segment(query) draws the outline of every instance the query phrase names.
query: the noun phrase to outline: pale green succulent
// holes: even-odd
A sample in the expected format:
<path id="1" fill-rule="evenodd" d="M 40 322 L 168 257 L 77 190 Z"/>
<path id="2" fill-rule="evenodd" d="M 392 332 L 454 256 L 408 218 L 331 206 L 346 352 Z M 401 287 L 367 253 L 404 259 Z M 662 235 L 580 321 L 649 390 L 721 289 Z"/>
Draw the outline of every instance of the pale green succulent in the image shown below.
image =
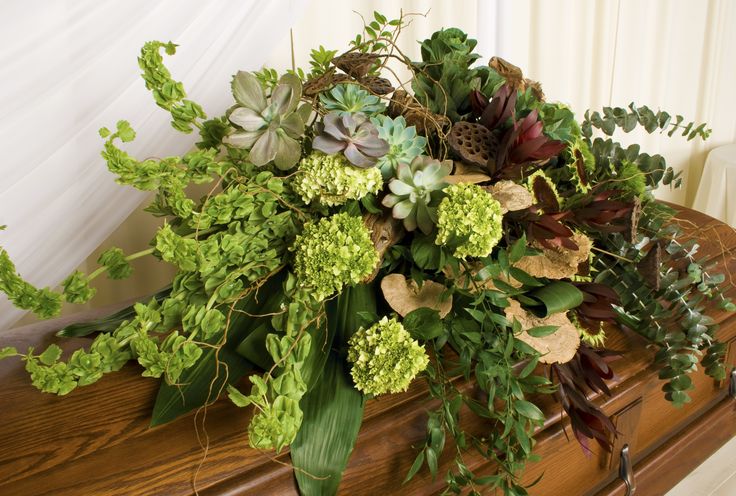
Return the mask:
<path id="1" fill-rule="evenodd" d="M 262 166 L 272 161 L 281 170 L 291 169 L 301 158 L 301 144 L 296 140 L 304 134 L 305 120 L 300 109 L 296 110 L 302 94 L 301 80 L 293 74 L 285 74 L 279 80 L 269 98 L 260 82 L 252 73 L 239 71 L 232 81 L 232 91 L 238 106 L 229 114 L 229 120 L 240 128 L 223 139 L 223 143 L 238 148 L 250 150 L 249 159 L 255 166 Z"/>
<path id="2" fill-rule="evenodd" d="M 451 165 L 447 162 L 443 162 L 424 156 L 418 156 L 410 164 L 398 163 L 397 177 L 391 180 L 388 185 L 391 192 L 384 197 L 382 204 L 387 207 L 392 208 L 392 214 L 394 218 L 403 220 L 404 227 L 410 232 L 418 228 L 425 234 L 431 233 L 437 220 L 436 212 L 438 203 L 442 197 L 442 189 L 447 185 L 443 179 L 451 172 Z"/>
<path id="3" fill-rule="evenodd" d="M 356 84 L 338 84 L 329 91 L 320 95 L 320 100 L 327 111 L 336 111 L 341 115 L 357 113 L 363 113 L 367 115 L 372 115 L 380 113 L 386 110 L 386 105 L 380 101 L 378 97 L 371 94 Z"/>
<path id="4" fill-rule="evenodd" d="M 397 168 L 400 163 L 408 164 L 423 153 L 427 142 L 426 138 L 418 135 L 414 126 L 407 126 L 405 119 L 402 115 L 394 119 L 384 115 L 380 115 L 370 119 L 378 130 L 378 136 L 387 142 L 390 148 L 387 154 L 378 159 L 377 165 L 380 169 L 384 179 L 387 180 L 396 174 Z"/>
<path id="5" fill-rule="evenodd" d="M 383 317 L 380 321 L 367 329 L 360 329 L 349 339 L 348 361 L 352 363 L 351 374 L 357 389 L 365 393 L 375 395 L 405 391 L 416 375 L 427 367 L 429 361 L 424 349 L 395 318 L 390 319 Z"/>

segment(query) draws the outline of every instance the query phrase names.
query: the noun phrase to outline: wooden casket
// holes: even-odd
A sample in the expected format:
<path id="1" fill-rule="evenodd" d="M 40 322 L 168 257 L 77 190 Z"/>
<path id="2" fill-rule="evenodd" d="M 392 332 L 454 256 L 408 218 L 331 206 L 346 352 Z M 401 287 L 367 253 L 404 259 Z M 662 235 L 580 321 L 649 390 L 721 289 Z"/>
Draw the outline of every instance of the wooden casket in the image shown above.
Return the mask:
<path id="1" fill-rule="evenodd" d="M 191 414 L 164 426 L 149 428 L 149 419 L 158 383 L 140 376 L 140 370 L 134 363 L 90 386 L 79 388 L 65 397 L 42 394 L 33 388 L 20 360 L 0 361 L 0 496 L 122 495 L 285 495 L 298 494 L 287 453 L 276 455 L 249 449 L 246 437 L 249 413 L 222 400 L 197 415 Z M 617 375 L 611 383 L 612 396 L 595 399 L 607 414 L 611 415 L 619 433 L 612 453 L 600 451 L 588 457 L 573 438 L 560 406 L 547 397 L 540 401 L 548 419 L 537 434 L 535 452 L 542 456 L 541 461 L 528 466 L 523 479 L 530 483 L 543 474 L 541 481 L 530 489 L 530 494 L 544 496 L 591 495 L 625 495 L 627 488 L 620 476 L 623 452 L 627 450 L 631 465 L 630 476 L 639 496 L 660 496 L 736 434 L 736 405 L 732 381 L 714 382 L 701 371 L 693 374 L 692 402 L 677 410 L 664 399 L 656 369 L 652 365 L 654 350 L 639 336 L 624 330 L 612 329 L 606 347 L 624 352 L 624 357 L 612 364 Z M 417 380 L 406 393 L 368 401 L 361 432 L 339 490 L 342 495 L 424 495 L 440 493 L 444 484 L 440 477 L 434 481 L 424 469 L 407 484 L 401 485 L 425 436 L 427 411 L 436 407 L 427 397 L 424 384 Z M 717 271 L 736 273 L 736 233 L 726 225 L 699 213 L 684 208 L 678 217 L 699 226 L 702 238 L 700 252 L 718 264 Z M 2 346 L 43 347 L 55 342 L 68 351 L 86 343 L 84 339 L 55 338 L 54 332 L 67 324 L 105 314 L 99 311 L 2 332 Z M 728 344 L 727 369 L 730 373 L 736 362 L 736 317 L 713 307 L 709 312 L 721 325 L 717 337 Z M 494 469 L 469 451 L 465 462 L 476 473 Z M 466 414 L 466 430 L 479 434 L 486 428 L 480 418 Z M 454 448 L 448 445 L 439 472 L 444 474 L 451 466 Z M 472 382 L 461 387 L 474 388 Z"/>

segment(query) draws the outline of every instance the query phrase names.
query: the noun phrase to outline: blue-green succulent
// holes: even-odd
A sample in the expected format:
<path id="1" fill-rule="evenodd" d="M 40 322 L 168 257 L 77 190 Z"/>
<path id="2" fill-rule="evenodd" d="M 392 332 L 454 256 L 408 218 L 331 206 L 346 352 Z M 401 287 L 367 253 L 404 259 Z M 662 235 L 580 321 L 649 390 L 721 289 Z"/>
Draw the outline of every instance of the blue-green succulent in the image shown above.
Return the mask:
<path id="1" fill-rule="evenodd" d="M 418 135 L 415 126 L 408 126 L 404 117 L 400 116 L 394 119 L 384 115 L 380 115 L 370 119 L 378 130 L 378 136 L 387 142 L 390 148 L 387 154 L 378 159 L 377 165 L 380 169 L 385 181 L 396 175 L 398 164 L 403 163 L 408 164 L 423 153 L 427 142 L 426 138 Z"/>

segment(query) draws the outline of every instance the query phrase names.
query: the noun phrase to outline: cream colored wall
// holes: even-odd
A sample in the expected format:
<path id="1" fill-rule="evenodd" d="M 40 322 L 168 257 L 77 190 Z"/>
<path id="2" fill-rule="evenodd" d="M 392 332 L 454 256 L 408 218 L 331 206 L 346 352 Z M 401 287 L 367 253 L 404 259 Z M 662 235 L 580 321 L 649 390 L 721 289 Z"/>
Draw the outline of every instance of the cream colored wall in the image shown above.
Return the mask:
<path id="1" fill-rule="evenodd" d="M 497 53 L 523 68 L 528 76 L 541 81 L 549 98 L 569 103 L 576 112 L 605 105 L 627 105 L 631 100 L 709 123 L 715 131 L 707 144 L 638 133 L 624 139 L 638 141 L 649 153 L 662 153 L 674 167 L 685 172 L 686 187 L 678 191 L 662 190 L 659 196 L 683 204 L 691 203 L 708 149 L 719 144 L 736 141 L 736 42 L 736 2 L 729 0 L 623 0 L 619 1 L 559 0 L 519 0 L 496 2 L 485 0 L 359 0 L 314 0 L 306 15 L 293 29 L 296 66 L 308 67 L 308 50 L 321 44 L 328 48 L 343 49 L 361 28 L 362 22 L 353 10 L 370 16 L 375 9 L 389 16 L 397 16 L 400 7 L 406 12 L 427 13 L 426 18 L 417 17 L 403 33 L 400 48 L 413 58 L 419 58 L 419 41 L 441 27 L 457 26 L 479 39 L 478 51 L 487 57 Z M 173 271 L 169 266 L 149 258 L 134 261 L 134 275 L 126 281 L 95 280 L 98 295 L 89 306 L 99 306 L 153 292 L 170 281 Z M 100 251 L 110 246 L 119 246 L 129 253 L 145 248 L 161 222 L 139 209 L 89 258 L 82 269 L 94 268 Z M 274 48 L 268 66 L 282 70 L 291 67 L 291 45 L 288 39 Z M 65 308 L 65 314 L 80 309 Z"/>

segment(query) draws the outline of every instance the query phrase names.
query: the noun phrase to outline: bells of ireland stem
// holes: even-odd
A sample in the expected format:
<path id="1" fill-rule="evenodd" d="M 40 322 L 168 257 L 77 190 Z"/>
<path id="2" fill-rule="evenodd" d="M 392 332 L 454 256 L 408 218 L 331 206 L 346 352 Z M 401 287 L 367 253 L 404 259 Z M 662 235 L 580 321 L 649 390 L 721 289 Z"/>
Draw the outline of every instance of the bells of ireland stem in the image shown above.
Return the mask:
<path id="1" fill-rule="evenodd" d="M 397 176 L 388 183 L 390 193 L 385 196 L 382 202 L 384 206 L 391 208 L 393 217 L 402 220 L 405 228 L 409 231 L 413 231 L 418 228 L 425 234 L 432 233 L 437 220 L 436 210 L 437 206 L 442 197 L 442 189 L 448 184 L 443 180 L 450 172 L 452 168 L 450 161 L 441 162 L 426 156 L 418 156 L 409 164 L 398 164 L 397 169 Z"/>
<path id="2" fill-rule="evenodd" d="M 234 77 L 232 83 L 232 91 L 238 106 L 229 114 L 229 121 L 236 126 L 236 130 L 223 139 L 224 144 L 237 148 L 249 150 L 249 159 L 255 166 L 263 166 L 272 161 L 280 170 L 288 170 L 298 162 L 301 156 L 301 145 L 298 139 L 303 135 L 305 127 L 305 113 L 310 110 L 308 104 L 297 109 L 302 93 L 301 83 L 298 77 L 292 74 L 286 74 L 281 77 L 269 98 L 260 82 L 252 73 L 240 71 Z"/>
<path id="3" fill-rule="evenodd" d="M 382 157 L 389 152 L 389 143 L 379 137 L 378 131 L 374 124 L 362 113 L 340 115 L 336 111 L 326 114 L 322 123 L 317 124 L 317 134 L 313 142 L 313 148 L 329 155 L 333 155 L 342 152 L 351 164 L 357 167 L 364 168 L 374 167 L 377 163 L 378 158 Z"/>

